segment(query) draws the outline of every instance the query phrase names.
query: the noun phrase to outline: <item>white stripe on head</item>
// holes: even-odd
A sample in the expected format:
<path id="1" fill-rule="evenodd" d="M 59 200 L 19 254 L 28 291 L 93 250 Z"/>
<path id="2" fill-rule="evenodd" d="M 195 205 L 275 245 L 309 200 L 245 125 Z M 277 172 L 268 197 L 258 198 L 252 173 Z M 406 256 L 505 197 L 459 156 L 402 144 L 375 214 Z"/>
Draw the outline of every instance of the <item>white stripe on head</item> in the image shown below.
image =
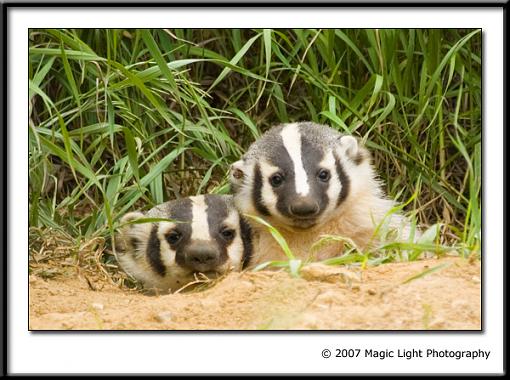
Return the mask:
<path id="1" fill-rule="evenodd" d="M 205 197 L 203 195 L 190 197 L 192 204 L 192 221 L 191 226 L 192 232 L 191 239 L 211 240 L 207 215 L 207 205 L 205 201 Z"/>
<path id="2" fill-rule="evenodd" d="M 284 127 L 281 132 L 282 141 L 294 165 L 295 183 L 296 192 L 304 197 L 309 193 L 310 189 L 306 172 L 303 165 L 301 153 L 301 136 L 297 124 L 293 123 L 294 124 L 289 124 Z"/>

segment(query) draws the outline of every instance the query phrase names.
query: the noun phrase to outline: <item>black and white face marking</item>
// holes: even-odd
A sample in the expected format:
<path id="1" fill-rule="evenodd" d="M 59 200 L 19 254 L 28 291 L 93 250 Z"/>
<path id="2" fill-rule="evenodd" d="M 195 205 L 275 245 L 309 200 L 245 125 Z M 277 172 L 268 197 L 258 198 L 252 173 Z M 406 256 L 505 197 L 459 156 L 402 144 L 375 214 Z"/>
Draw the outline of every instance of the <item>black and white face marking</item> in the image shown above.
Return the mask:
<path id="1" fill-rule="evenodd" d="M 213 195 L 191 197 L 171 208 L 169 217 L 184 222 L 166 226 L 164 233 L 165 240 L 171 250 L 175 252 L 175 264 L 192 272 L 199 272 L 206 273 L 225 270 L 225 264 L 239 270 L 247 256 L 244 252 L 239 214 L 232 206 L 227 204 L 224 196 Z"/>
<path id="2" fill-rule="evenodd" d="M 199 272 L 212 276 L 231 270 L 239 270 L 249 262 L 252 248 L 250 227 L 240 216 L 234 206 L 232 196 L 206 195 L 182 199 L 165 203 L 154 208 L 145 215 L 141 213 L 131 213 L 125 221 L 142 217 L 160 217 L 175 220 L 152 223 L 133 224 L 121 232 L 124 244 L 132 254 L 122 256 L 121 265 L 135 277 L 156 287 L 160 284 L 171 284 L 170 287 L 179 287 L 193 280 L 193 274 Z"/>
<path id="3" fill-rule="evenodd" d="M 294 123 L 273 128 L 250 147 L 244 159 L 233 164 L 231 179 L 236 197 L 236 203 L 243 212 L 255 211 L 262 216 L 268 217 L 280 224 L 297 228 L 310 228 L 327 218 L 348 197 L 351 181 L 346 169 L 346 160 L 352 165 L 360 165 L 364 158 L 359 151 L 356 140 L 350 136 L 344 136 L 327 127 L 311 123 Z M 252 205 L 247 200 L 246 188 L 251 189 L 250 197 Z"/>

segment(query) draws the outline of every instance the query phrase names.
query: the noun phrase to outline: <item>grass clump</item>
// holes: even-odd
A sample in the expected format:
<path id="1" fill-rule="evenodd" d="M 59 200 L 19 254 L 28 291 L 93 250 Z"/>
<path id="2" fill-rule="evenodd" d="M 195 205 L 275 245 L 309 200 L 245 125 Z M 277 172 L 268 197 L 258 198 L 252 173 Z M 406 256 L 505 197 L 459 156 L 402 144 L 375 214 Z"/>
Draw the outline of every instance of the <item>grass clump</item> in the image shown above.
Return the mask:
<path id="1" fill-rule="evenodd" d="M 258 223 L 266 227 L 281 248 L 287 258 L 287 261 L 281 261 L 279 260 L 262 263 L 254 268 L 253 270 L 256 271 L 263 269 L 269 266 L 276 267 L 283 267 L 288 269 L 290 273 L 293 277 L 299 277 L 299 270 L 302 265 L 302 261 L 296 258 L 289 246 L 287 242 L 278 229 L 273 226 L 262 218 L 252 215 L 244 214 L 248 217 Z"/>

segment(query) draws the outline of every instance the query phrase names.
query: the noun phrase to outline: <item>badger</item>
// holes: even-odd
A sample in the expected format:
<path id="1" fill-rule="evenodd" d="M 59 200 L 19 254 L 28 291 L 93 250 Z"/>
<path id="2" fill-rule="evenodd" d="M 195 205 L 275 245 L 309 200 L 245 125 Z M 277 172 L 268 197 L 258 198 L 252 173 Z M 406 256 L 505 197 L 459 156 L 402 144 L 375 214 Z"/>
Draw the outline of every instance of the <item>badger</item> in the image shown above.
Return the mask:
<path id="1" fill-rule="evenodd" d="M 327 126 L 309 122 L 280 124 L 270 129 L 251 145 L 241 159 L 231 165 L 229 178 L 236 206 L 242 213 L 259 216 L 278 229 L 295 255 L 303 260 L 321 260 L 340 255 L 343 251 L 345 239 L 333 244 L 327 244 L 318 249 L 311 249 L 322 235 L 333 235 L 348 239 L 361 250 L 374 246 L 377 241 L 376 230 L 382 230 L 381 226 L 397 233 L 395 239 L 408 240 L 411 226 L 402 214 L 388 212 L 397 204 L 384 195 L 372 164 L 369 152 L 353 136 L 343 134 Z M 285 258 L 279 245 L 264 226 L 251 222 L 256 237 L 252 264 Z"/>
<path id="2" fill-rule="evenodd" d="M 156 206 L 145 213 L 137 211 L 128 213 L 121 218 L 121 227 L 115 238 L 115 248 L 117 259 L 122 269 L 144 285 L 146 289 L 164 292 L 177 290 L 196 279 L 195 274 L 202 273 L 209 278 L 214 278 L 231 270 L 240 270 L 248 264 L 252 253 L 251 227 L 237 211 L 234 205 L 232 196 L 208 194 L 174 200 Z M 143 223 L 142 219 L 157 218 L 157 221 Z"/>

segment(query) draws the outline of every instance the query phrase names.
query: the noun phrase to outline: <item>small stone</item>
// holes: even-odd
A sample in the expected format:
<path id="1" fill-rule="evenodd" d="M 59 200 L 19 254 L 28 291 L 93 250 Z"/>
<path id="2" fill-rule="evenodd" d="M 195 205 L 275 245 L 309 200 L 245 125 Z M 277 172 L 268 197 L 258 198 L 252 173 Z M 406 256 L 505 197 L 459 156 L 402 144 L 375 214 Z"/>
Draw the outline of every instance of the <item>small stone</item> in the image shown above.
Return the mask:
<path id="1" fill-rule="evenodd" d="M 467 302 L 464 300 L 454 300 L 451 305 L 453 309 L 458 309 L 465 308 L 469 306 L 468 302 Z"/>
<path id="2" fill-rule="evenodd" d="M 156 315 L 155 318 L 157 321 L 162 323 L 171 321 L 172 317 L 172 314 L 169 312 L 163 312 Z"/>
<path id="3" fill-rule="evenodd" d="M 317 306 L 322 307 L 329 307 L 334 304 L 338 302 L 338 294 L 332 291 L 328 291 L 326 292 L 321 294 L 316 297 L 316 302 Z"/>
<path id="4" fill-rule="evenodd" d="M 367 291 L 369 295 L 375 295 L 377 293 L 374 289 L 370 288 L 372 289 L 368 289 L 368 291 Z"/>
<path id="5" fill-rule="evenodd" d="M 104 308 L 104 306 L 102 304 L 98 303 L 94 303 L 90 306 L 93 306 L 91 307 L 97 310 L 103 310 Z"/>
<path id="6" fill-rule="evenodd" d="M 359 274 L 346 269 L 342 267 L 331 266 L 319 263 L 313 263 L 307 265 L 302 268 L 300 272 L 302 278 L 308 281 L 318 281 L 330 283 L 341 284 L 345 284 L 349 285 L 353 283 L 360 283 L 360 278 Z"/>
<path id="7" fill-rule="evenodd" d="M 431 322 L 429 326 L 430 329 L 441 329 L 445 327 L 445 322 L 447 322 L 443 319 L 438 317 L 439 318 L 436 318 L 432 321 Z"/>

